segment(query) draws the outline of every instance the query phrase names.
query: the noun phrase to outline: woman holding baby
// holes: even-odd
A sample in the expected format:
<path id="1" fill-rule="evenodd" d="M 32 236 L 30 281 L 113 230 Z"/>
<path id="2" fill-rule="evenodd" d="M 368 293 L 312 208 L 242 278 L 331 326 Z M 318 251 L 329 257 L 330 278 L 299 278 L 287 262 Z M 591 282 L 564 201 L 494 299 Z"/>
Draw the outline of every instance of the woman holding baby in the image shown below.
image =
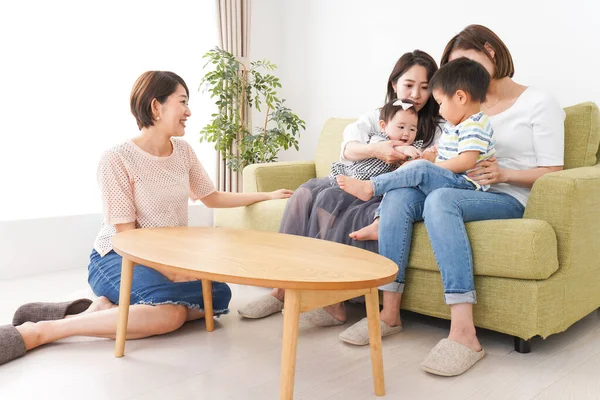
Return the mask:
<path id="1" fill-rule="evenodd" d="M 444 50 L 440 65 L 462 57 L 478 62 L 488 71 L 491 79 L 481 110 L 488 116 L 495 135 L 495 157 L 479 163 L 467 176 L 480 185 L 491 185 L 488 191 L 447 188 L 437 189 L 427 195 L 414 188 L 400 188 L 388 192 L 383 199 L 375 197 L 365 203 L 355 199 L 340 200 L 346 195 L 337 187 L 315 189 L 316 183 L 306 182 L 289 200 L 280 231 L 336 241 L 376 251 L 395 262 L 400 267 L 396 281 L 380 288 L 383 292 L 383 308 L 381 312 L 382 335 L 387 336 L 401 331 L 400 309 L 414 222 L 424 221 L 442 277 L 446 302 L 451 310 L 450 334 L 433 348 L 422 364 L 423 369 L 437 375 L 452 376 L 464 373 L 485 355 L 477 338 L 473 318 L 473 306 L 476 302 L 471 248 L 465 227 L 466 222 L 494 219 L 522 218 L 532 185 L 540 176 L 563 169 L 564 133 L 564 113 L 556 100 L 542 91 L 513 82 L 514 64 L 508 48 L 496 34 L 484 26 L 471 25 L 452 38 Z M 410 54 L 425 62 L 415 62 L 396 75 L 392 72 L 388 85 L 388 101 L 395 96 L 412 100 L 420 114 L 417 139 L 422 140 L 425 148 L 434 144 L 438 123 L 437 108 L 428 85 L 437 67 L 429 55 L 416 51 Z M 393 164 L 405 160 L 394 148 L 398 143 L 387 141 L 367 145 L 368 132 L 378 128 L 373 123 L 377 114 L 363 116 L 345 129 L 341 160 L 353 161 L 373 157 Z M 345 323 L 346 316 L 343 303 L 311 313 L 315 324 L 330 325 Z M 339 334 L 341 339 L 351 344 L 368 344 L 368 332 L 363 320 Z M 252 311 L 274 312 L 283 307 L 281 292 L 275 289 L 269 299 L 263 298 L 247 306 Z M 345 208 L 329 209 L 325 196 L 339 202 Z M 331 220 L 324 219 L 327 225 L 319 224 L 319 204 L 323 204 L 321 215 L 331 215 Z M 302 228 L 291 221 L 303 214 Z M 379 206 L 381 218 L 372 224 Z"/>

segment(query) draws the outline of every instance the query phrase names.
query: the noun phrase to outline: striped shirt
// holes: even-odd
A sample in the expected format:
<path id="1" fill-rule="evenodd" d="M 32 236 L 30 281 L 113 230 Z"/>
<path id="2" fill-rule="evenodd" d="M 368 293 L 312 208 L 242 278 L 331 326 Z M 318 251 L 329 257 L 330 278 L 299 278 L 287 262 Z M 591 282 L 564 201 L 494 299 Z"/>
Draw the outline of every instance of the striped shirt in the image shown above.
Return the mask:
<path id="1" fill-rule="evenodd" d="M 463 152 L 468 151 L 479 151 L 477 162 L 491 158 L 495 153 L 494 145 L 493 130 L 487 115 L 482 112 L 480 112 L 471 116 L 459 124 L 455 126 L 447 122 L 444 127 L 438 145 L 438 152 L 436 162 L 445 161 L 456 157 Z M 474 184 L 477 190 L 485 190 L 489 189 L 489 185 L 482 186 L 473 180 L 468 178 L 465 171 L 459 174 L 470 182 Z"/>

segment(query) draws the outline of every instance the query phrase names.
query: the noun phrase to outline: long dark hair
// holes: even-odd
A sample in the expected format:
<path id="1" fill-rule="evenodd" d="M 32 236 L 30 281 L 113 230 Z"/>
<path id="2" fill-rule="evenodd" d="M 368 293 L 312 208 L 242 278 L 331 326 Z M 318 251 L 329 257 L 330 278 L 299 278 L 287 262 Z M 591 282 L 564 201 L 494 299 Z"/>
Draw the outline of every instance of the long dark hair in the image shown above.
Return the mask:
<path id="1" fill-rule="evenodd" d="M 399 78 L 415 65 L 419 65 L 425 68 L 427 72 L 427 79 L 430 80 L 438 69 L 437 63 L 430 55 L 420 50 L 415 50 L 412 52 L 406 53 L 401 56 L 396 63 L 389 77 L 387 87 L 386 104 L 398 98 L 393 86 Z M 418 123 L 418 128 L 416 140 L 422 140 L 425 148 L 429 146 L 433 143 L 436 130 L 440 122 L 439 110 L 439 106 L 431 94 L 423 108 L 418 113 L 419 118 Z"/>

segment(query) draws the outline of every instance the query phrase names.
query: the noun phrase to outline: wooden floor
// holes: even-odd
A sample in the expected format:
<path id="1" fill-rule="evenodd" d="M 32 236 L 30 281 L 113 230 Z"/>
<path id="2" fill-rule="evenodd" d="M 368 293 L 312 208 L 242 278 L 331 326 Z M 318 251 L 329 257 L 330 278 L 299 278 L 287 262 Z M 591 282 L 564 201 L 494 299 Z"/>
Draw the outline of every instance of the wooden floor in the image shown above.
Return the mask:
<path id="1" fill-rule="evenodd" d="M 232 313 L 217 320 L 215 332 L 206 333 L 203 321 L 190 322 L 177 332 L 164 336 L 128 342 L 126 357 L 119 359 L 113 357 L 114 341 L 89 338 L 72 338 L 32 351 L 22 358 L 0 367 L 0 400 L 35 399 L 111 400 L 272 399 L 278 399 L 282 315 L 276 315 L 260 321 L 241 320 L 235 310 L 265 289 L 233 286 Z M 600 399 L 600 311 L 595 311 L 566 332 L 543 340 L 533 339 L 533 353 L 524 355 L 513 352 L 512 338 L 488 331 L 480 331 L 480 339 L 488 355 L 466 375 L 453 378 L 435 377 L 422 371 L 418 366 L 427 353 L 447 333 L 449 322 L 408 313 L 403 314 L 405 330 L 401 334 L 383 340 L 383 350 L 387 398 L 408 400 L 529 399 Z M 344 345 L 336 337 L 346 327 L 316 328 L 301 325 L 298 348 L 295 399 L 327 399 L 334 400 L 373 399 L 369 348 Z M 22 302 L 64 299 L 86 291 L 86 269 L 79 269 L 0 282 L 0 324 L 10 323 L 14 311 Z M 350 305 L 350 323 L 364 317 L 363 305 Z"/>

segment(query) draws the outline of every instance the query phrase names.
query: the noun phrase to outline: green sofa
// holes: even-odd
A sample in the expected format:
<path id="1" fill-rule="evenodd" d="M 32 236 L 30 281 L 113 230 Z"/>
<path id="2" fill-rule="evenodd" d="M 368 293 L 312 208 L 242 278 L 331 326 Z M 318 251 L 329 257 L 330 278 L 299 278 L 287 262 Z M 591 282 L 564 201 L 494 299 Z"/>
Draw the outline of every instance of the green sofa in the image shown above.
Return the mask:
<path id="1" fill-rule="evenodd" d="M 530 352 L 530 338 L 538 335 L 544 337 L 564 331 L 574 323 L 600 307 L 600 191 L 599 145 L 600 141 L 600 119 L 598 107 L 589 102 L 566 108 L 565 133 L 565 169 L 542 177 L 534 184 L 523 219 L 470 222 L 466 225 L 473 251 L 475 280 L 478 302 L 474 309 L 475 326 L 513 335 L 515 341 L 515 349 L 520 352 Z M 269 191 L 285 187 L 293 190 L 310 178 L 327 176 L 331 162 L 338 159 L 343 129 L 352 119 L 329 119 L 321 132 L 314 162 L 282 162 L 249 166 L 243 171 L 244 192 Z M 424 224 L 419 223 L 415 226 L 402 304 L 403 309 L 440 318 L 450 318 L 449 307 L 444 303 L 442 282 Z M 273 200 L 237 209 L 216 210 L 215 226 L 277 231 L 286 200 Z"/>

